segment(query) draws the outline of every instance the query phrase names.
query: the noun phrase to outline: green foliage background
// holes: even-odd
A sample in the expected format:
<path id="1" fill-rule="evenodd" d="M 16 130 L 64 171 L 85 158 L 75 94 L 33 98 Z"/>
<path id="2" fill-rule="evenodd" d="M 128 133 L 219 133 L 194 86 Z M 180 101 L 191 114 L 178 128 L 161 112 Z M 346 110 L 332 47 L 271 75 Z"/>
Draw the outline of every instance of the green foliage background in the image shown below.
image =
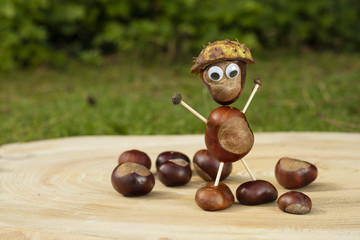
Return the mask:
<path id="1" fill-rule="evenodd" d="M 237 39 L 252 48 L 263 49 L 272 49 L 280 47 L 324 49 L 330 49 L 338 51 L 360 51 L 360 2 L 355 0 L 304 0 L 300 1 L 280 0 L 242 0 L 238 1 L 228 0 L 157 0 L 151 1 L 143 0 L 2 0 L 0 11 L 0 71 L 16 69 L 25 66 L 37 66 L 42 64 L 61 66 L 70 58 L 93 63 L 100 63 L 105 55 L 118 54 L 147 57 L 159 56 L 171 61 L 187 55 L 196 56 L 200 46 L 207 42 L 224 38 Z"/>
<path id="2" fill-rule="evenodd" d="M 263 81 L 263 87 L 252 103 L 247 115 L 253 131 L 342 131 L 359 132 L 360 72 L 360 1 L 352 0 L 187 0 L 0 0 L 0 144 L 50 138 L 83 135 L 124 134 L 191 134 L 204 132 L 204 124 L 183 108 L 173 106 L 169 98 L 176 92 L 183 93 L 184 100 L 205 117 L 218 105 L 214 103 L 198 77 L 190 75 L 191 59 L 199 54 L 202 44 L 226 38 L 246 43 L 258 64 L 248 66 L 247 81 L 243 95 L 234 105 L 241 109 L 253 86 L 252 79 L 259 76 Z"/>

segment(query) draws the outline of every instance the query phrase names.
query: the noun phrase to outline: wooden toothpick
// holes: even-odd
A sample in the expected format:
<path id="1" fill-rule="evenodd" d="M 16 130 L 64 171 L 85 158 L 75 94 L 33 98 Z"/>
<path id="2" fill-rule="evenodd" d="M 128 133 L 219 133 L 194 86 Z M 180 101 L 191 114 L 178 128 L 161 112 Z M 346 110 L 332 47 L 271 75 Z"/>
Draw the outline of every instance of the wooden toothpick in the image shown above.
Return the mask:
<path id="1" fill-rule="evenodd" d="M 253 98 L 255 94 L 260 88 L 262 85 L 262 83 L 260 79 L 256 77 L 254 81 L 255 85 L 243 109 L 242 112 L 245 113 Z"/>
<path id="2" fill-rule="evenodd" d="M 180 104 L 190 111 L 192 113 L 201 120 L 205 123 L 207 123 L 207 119 L 200 114 L 187 104 L 183 101 L 182 102 L 182 97 L 180 93 L 175 94 L 172 98 L 172 100 L 173 104 L 177 105 Z"/>
<path id="3" fill-rule="evenodd" d="M 224 162 L 220 162 L 220 163 L 217 174 L 215 181 L 214 186 L 218 186 L 220 179 L 222 171 L 224 164 Z"/>
<path id="4" fill-rule="evenodd" d="M 251 171 L 246 162 L 245 159 L 241 159 L 241 161 L 243 164 L 246 170 L 250 176 L 253 181 L 256 181 L 256 179 L 254 175 Z"/>

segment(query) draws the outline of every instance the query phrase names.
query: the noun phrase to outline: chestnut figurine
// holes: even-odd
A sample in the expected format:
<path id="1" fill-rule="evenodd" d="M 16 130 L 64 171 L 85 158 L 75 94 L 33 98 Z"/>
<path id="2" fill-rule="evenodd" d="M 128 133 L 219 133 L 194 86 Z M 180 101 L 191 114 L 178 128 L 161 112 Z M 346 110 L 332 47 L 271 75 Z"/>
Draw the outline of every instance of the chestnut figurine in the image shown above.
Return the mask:
<path id="1" fill-rule="evenodd" d="M 140 164 L 148 168 L 149 170 L 151 167 L 151 160 L 148 155 L 144 152 L 134 149 L 133 150 L 129 150 L 124 152 L 119 156 L 118 160 L 118 164 L 121 164 L 125 162 L 132 162 Z"/>
<path id="2" fill-rule="evenodd" d="M 282 157 L 277 163 L 275 167 L 275 174 L 276 178 L 280 185 L 286 188 L 291 189 L 299 188 L 307 185 L 314 181 L 317 177 L 318 173 L 316 166 L 310 163 L 305 161 L 287 157 Z"/>
<path id="3" fill-rule="evenodd" d="M 230 207 L 234 202 L 234 197 L 229 187 L 225 184 L 220 182 L 218 186 L 214 186 L 214 182 L 209 182 L 198 189 L 195 196 L 195 200 L 197 205 L 204 210 L 211 211 L 215 211 L 224 209 Z"/>
<path id="4" fill-rule="evenodd" d="M 160 166 L 161 165 L 167 161 L 175 159 L 182 159 L 186 161 L 190 164 L 190 160 L 188 156 L 187 156 L 183 153 L 175 151 L 166 151 L 159 154 L 156 160 L 156 168 L 157 170 Z"/>
<path id="5" fill-rule="evenodd" d="M 131 162 L 126 162 L 117 166 L 113 171 L 111 177 L 111 181 L 113 186 L 115 190 L 125 196 L 138 196 L 145 195 L 151 192 L 155 184 L 155 179 L 153 175 L 148 168 L 140 164 Z"/>
<path id="6" fill-rule="evenodd" d="M 254 180 L 256 181 L 252 181 L 246 182 L 242 184 L 237 188 L 236 192 L 236 196 L 240 204 L 249 205 L 257 205 L 272 202 L 276 200 L 278 195 L 278 191 L 277 190 L 272 184 L 267 181 L 261 180 Z"/>
<path id="7" fill-rule="evenodd" d="M 310 212 L 312 207 L 312 202 L 310 198 L 305 194 L 301 192 L 295 191 L 291 191 L 285 193 L 279 197 L 278 201 L 277 201 L 279 209 L 285 212 L 293 214 L 306 214 Z"/>
<path id="8" fill-rule="evenodd" d="M 190 167 L 190 163 L 185 160 L 181 159 L 170 159 L 159 166 L 157 170 L 157 175 L 160 181 L 167 186 L 178 186 L 187 184 L 190 180 L 192 176 L 192 171 Z"/>
<path id="9" fill-rule="evenodd" d="M 221 162 L 212 157 L 207 149 L 202 149 L 198 151 L 194 154 L 193 161 L 194 168 L 198 175 L 206 181 L 214 181 L 216 177 L 217 173 L 220 163 Z M 226 178 L 231 174 L 232 168 L 232 163 L 225 163 L 220 177 L 220 180 L 224 180 Z"/>
<path id="10" fill-rule="evenodd" d="M 213 110 L 208 119 L 206 119 L 184 102 L 181 98 L 181 94 L 177 94 L 173 96 L 172 101 L 175 105 L 181 104 L 200 119 L 206 123 L 205 140 L 206 146 L 212 157 L 221 162 L 215 183 L 217 186 L 220 175 L 220 171 L 223 167 L 223 163 L 234 162 L 240 160 L 245 164 L 243 157 L 247 155 L 251 149 L 254 143 L 254 136 L 246 119 L 245 113 L 253 97 L 262 84 L 260 79 L 256 78 L 254 87 L 250 96 L 242 111 L 236 108 L 227 106 L 237 101 L 241 94 L 244 88 L 246 77 L 246 65 L 255 63 L 252 57 L 250 50 L 247 46 L 236 41 L 226 39 L 222 41 L 216 41 L 204 47 L 196 59 L 190 71 L 195 74 L 199 74 L 202 81 L 208 90 L 214 101 L 222 106 Z M 247 166 L 246 169 L 251 177 L 255 179 L 250 170 Z"/>
<path id="11" fill-rule="evenodd" d="M 220 186 L 219 183 L 223 167 L 226 163 L 230 163 L 241 160 L 250 176 L 254 181 L 255 179 L 243 157 L 247 155 L 253 146 L 254 142 L 254 136 L 246 119 L 245 113 L 252 99 L 262 84 L 259 78 L 254 79 L 255 85 L 244 107 L 241 111 L 236 108 L 227 106 L 237 101 L 241 94 L 244 88 L 246 77 L 246 70 L 247 64 L 254 64 L 255 62 L 252 57 L 250 50 L 247 46 L 236 41 L 226 39 L 222 41 L 216 41 L 205 46 L 198 56 L 195 59 L 194 64 L 189 71 L 195 74 L 199 74 L 201 79 L 214 101 L 222 106 L 219 107 L 212 111 L 208 119 L 199 114 L 181 99 L 181 94 L 177 94 L 172 98 L 172 102 L 176 105 L 180 104 L 191 112 L 206 124 L 205 137 L 205 144 L 211 156 L 221 162 L 218 169 L 213 187 Z M 201 204 L 201 207 L 206 210 L 208 209 Z M 219 205 L 214 203 L 211 205 Z M 217 207 L 216 209 L 222 209 Z"/>

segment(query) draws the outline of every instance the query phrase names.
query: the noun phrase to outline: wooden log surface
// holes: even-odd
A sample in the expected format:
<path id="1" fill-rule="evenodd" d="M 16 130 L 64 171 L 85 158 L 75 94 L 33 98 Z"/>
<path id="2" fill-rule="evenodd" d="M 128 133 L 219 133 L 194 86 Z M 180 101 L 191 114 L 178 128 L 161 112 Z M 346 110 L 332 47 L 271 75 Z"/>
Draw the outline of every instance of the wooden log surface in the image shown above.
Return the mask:
<path id="1" fill-rule="evenodd" d="M 153 191 L 148 195 L 141 197 L 124 197 L 116 192 L 111 185 L 110 176 L 116 165 L 117 158 L 124 150 L 137 149 L 147 152 L 153 162 L 151 170 L 155 174 L 155 158 L 163 151 L 174 150 L 182 152 L 192 158 L 196 151 L 205 147 L 203 135 L 155 136 L 93 136 L 75 137 L 4 145 L 0 147 L 0 239 L 243 239 L 345 239 L 360 239 L 360 133 L 293 133 L 255 133 L 255 144 L 252 150 L 246 157 L 247 163 L 257 178 L 269 181 L 278 189 L 280 195 L 288 191 L 279 185 L 274 176 L 274 167 L 279 158 L 287 156 L 309 161 L 318 167 L 319 174 L 315 182 L 298 190 L 304 192 L 312 199 L 314 209 L 307 215 L 294 215 L 281 212 L 275 202 L 257 206 L 245 206 L 237 203 L 225 210 L 214 212 L 203 211 L 195 203 L 194 198 L 196 190 L 205 182 L 194 172 L 189 185 L 178 187 L 166 187 L 157 179 Z M 241 183 L 251 180 L 240 161 L 234 163 L 233 173 L 224 181 L 234 192 Z"/>

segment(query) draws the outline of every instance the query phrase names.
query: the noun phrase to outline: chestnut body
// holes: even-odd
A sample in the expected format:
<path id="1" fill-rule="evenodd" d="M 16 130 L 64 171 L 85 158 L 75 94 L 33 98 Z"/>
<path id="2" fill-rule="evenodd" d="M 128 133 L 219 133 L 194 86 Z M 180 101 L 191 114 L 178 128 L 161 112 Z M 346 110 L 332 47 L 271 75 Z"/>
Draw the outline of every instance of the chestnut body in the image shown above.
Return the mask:
<path id="1" fill-rule="evenodd" d="M 216 178 L 217 173 L 220 163 L 221 162 L 212 157 L 207 149 L 203 149 L 196 152 L 193 158 L 193 162 L 194 168 L 200 177 L 204 179 L 206 181 L 214 181 Z M 223 180 L 231 174 L 232 168 L 232 163 L 225 163 L 219 180 Z"/>
<path id="2" fill-rule="evenodd" d="M 152 190 L 155 184 L 155 179 L 152 173 L 145 166 L 135 163 L 130 162 L 126 162 L 117 166 L 113 171 L 111 177 L 111 181 L 113 186 L 116 191 L 126 196 L 139 196 L 147 194 Z"/>
<path id="3" fill-rule="evenodd" d="M 134 149 L 133 150 L 129 150 L 124 152 L 119 156 L 118 160 L 118 164 L 121 164 L 125 162 L 132 162 L 140 164 L 148 168 L 149 170 L 151 167 L 151 160 L 147 154 L 141 151 Z"/>
<path id="4" fill-rule="evenodd" d="M 278 193 L 277 189 L 270 183 L 266 181 L 262 180 L 255 180 L 257 181 L 252 181 L 244 183 L 239 186 L 236 191 L 236 196 L 240 204 L 249 205 L 257 205 L 275 201 L 277 199 Z"/>
<path id="5" fill-rule="evenodd" d="M 310 198 L 308 196 L 301 192 L 295 191 L 292 191 L 285 193 L 279 197 L 278 201 L 278 205 L 279 209 L 285 212 L 295 214 L 305 214 L 310 212 L 312 207 L 312 202 Z"/>
<path id="6" fill-rule="evenodd" d="M 254 143 L 254 137 L 246 119 L 245 114 L 240 111 L 239 109 L 226 106 L 216 108 L 210 115 L 206 124 L 205 141 L 208 150 L 213 157 L 219 161 L 224 162 L 234 162 L 244 157 L 251 149 Z"/>
<path id="7" fill-rule="evenodd" d="M 277 181 L 278 179 L 279 184 L 286 188 L 291 189 L 299 188 L 307 185 L 314 181 L 317 177 L 318 171 L 316 167 L 312 164 L 308 162 L 292 158 L 285 157 L 280 159 L 277 163 L 275 167 L 275 174 Z"/>
<path id="8" fill-rule="evenodd" d="M 214 186 L 214 182 L 210 182 L 198 189 L 195 196 L 195 200 L 198 206 L 203 209 L 205 210 L 212 211 L 221 210 L 230 207 L 234 202 L 234 197 L 229 187 L 225 184 L 220 182 L 218 186 Z"/>

